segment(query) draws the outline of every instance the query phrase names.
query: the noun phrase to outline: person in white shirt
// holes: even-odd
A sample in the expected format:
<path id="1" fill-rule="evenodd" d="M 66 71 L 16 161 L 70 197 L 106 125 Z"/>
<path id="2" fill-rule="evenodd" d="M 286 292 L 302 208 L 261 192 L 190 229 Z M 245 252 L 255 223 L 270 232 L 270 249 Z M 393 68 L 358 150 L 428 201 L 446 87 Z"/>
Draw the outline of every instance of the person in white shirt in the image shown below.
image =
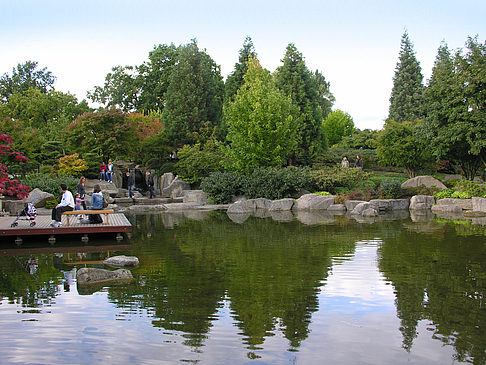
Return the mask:
<path id="1" fill-rule="evenodd" d="M 75 204 L 73 196 L 71 192 L 67 188 L 67 184 L 61 184 L 62 198 L 60 203 L 54 208 L 52 210 L 51 218 L 54 220 L 51 224 L 52 227 L 59 227 L 61 224 L 61 217 L 62 213 L 66 211 L 70 211 L 74 210 Z"/>

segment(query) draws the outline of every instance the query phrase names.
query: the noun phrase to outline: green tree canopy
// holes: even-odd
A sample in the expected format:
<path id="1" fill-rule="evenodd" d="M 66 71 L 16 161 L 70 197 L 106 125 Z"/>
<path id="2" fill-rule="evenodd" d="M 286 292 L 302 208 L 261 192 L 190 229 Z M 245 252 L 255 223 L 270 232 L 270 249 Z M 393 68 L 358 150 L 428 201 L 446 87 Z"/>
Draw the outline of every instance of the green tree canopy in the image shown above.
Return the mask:
<path id="1" fill-rule="evenodd" d="M 437 159 L 450 159 L 460 164 L 467 178 L 473 179 L 479 168 L 486 160 L 486 99 L 485 95 L 486 65 L 486 45 L 479 43 L 477 38 L 469 38 L 466 43 L 466 52 L 459 50 L 452 57 L 446 45 L 440 45 L 435 63 L 432 75 L 425 93 L 426 97 L 428 114 L 426 120 L 427 133 L 426 137 L 431 139 L 434 147 L 434 154 Z"/>
<path id="2" fill-rule="evenodd" d="M 162 114 L 162 122 L 167 130 L 169 137 L 176 147 L 180 147 L 184 145 L 193 143 L 193 134 L 199 132 L 200 128 L 204 126 L 205 122 L 209 122 L 214 126 L 220 127 L 224 85 L 219 67 L 205 51 L 200 51 L 195 40 L 179 50 L 179 56 L 171 74 L 166 96 L 166 106 Z"/>
<path id="3" fill-rule="evenodd" d="M 431 155 L 428 141 L 423 139 L 419 131 L 421 123 L 417 121 L 413 122 L 404 122 L 400 123 L 391 120 L 387 120 L 384 129 L 379 132 L 377 152 L 377 155 L 381 163 L 399 167 L 404 167 L 410 177 L 414 177 L 417 171 L 425 166 L 431 159 Z"/>
<path id="4" fill-rule="evenodd" d="M 244 83 L 238 92 L 233 102 L 228 103 L 224 108 L 225 119 L 228 124 L 228 132 L 227 139 L 230 143 L 229 156 L 234 162 L 232 168 L 238 171 L 246 171 L 259 166 L 282 166 L 297 146 L 299 133 L 297 119 L 298 111 L 289 97 L 284 95 L 275 85 L 269 72 L 262 68 L 258 60 L 251 58 L 248 64 L 248 71 L 244 78 Z"/>
<path id="5" fill-rule="evenodd" d="M 299 109 L 300 130 L 299 143 L 297 147 L 293 152 L 297 163 L 308 164 L 311 162 L 313 155 L 325 145 L 325 140 L 321 130 L 322 118 L 322 111 L 319 102 L 319 95 L 316 81 L 311 71 L 307 68 L 302 55 L 297 49 L 294 44 L 290 43 L 287 47 L 284 58 L 282 59 L 283 65 L 277 68 L 274 76 L 276 85 L 284 94 L 290 97 L 294 103 Z"/>
<path id="6" fill-rule="evenodd" d="M 96 153 L 105 160 L 122 158 L 134 159 L 138 150 L 139 140 L 135 130 L 130 125 L 126 119 L 126 114 L 116 109 L 108 109 L 85 113 L 70 124 L 66 132 L 66 137 L 70 151 L 80 152 L 83 157 L 83 153 Z"/>
<path id="7" fill-rule="evenodd" d="M 402 37 L 399 55 L 399 60 L 397 63 L 393 80 L 393 86 L 390 99 L 389 118 L 398 122 L 409 121 L 423 118 L 423 78 L 420 65 L 416 58 L 412 43 L 409 38 L 408 33 L 405 31 Z"/>
<path id="8" fill-rule="evenodd" d="M 323 128 L 329 147 L 339 143 L 345 136 L 351 136 L 355 129 L 353 120 L 351 116 L 347 113 L 343 111 L 339 110 L 335 110 L 329 114 L 323 123 Z"/>
<path id="9" fill-rule="evenodd" d="M 26 92 L 30 89 L 36 89 L 45 94 L 53 89 L 53 85 L 56 79 L 47 68 L 38 69 L 38 62 L 32 61 L 28 61 L 23 64 L 18 64 L 17 68 L 13 68 L 11 76 L 6 73 L 0 78 L 0 100 L 5 103 L 12 94 L 22 94 Z"/>

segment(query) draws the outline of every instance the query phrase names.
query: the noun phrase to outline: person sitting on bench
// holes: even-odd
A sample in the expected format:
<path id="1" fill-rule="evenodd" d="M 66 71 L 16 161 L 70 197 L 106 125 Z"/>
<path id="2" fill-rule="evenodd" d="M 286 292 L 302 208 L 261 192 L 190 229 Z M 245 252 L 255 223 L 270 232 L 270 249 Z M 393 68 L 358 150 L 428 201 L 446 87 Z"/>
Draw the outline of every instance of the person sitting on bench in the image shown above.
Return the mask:
<path id="1" fill-rule="evenodd" d="M 67 185 L 63 183 L 60 186 L 62 193 L 62 197 L 61 201 L 57 206 L 52 209 L 51 217 L 53 221 L 51 224 L 51 227 L 61 227 L 61 216 L 63 212 L 68 211 L 72 211 L 75 206 L 75 202 L 72 193 L 68 190 Z"/>
<path id="2" fill-rule="evenodd" d="M 103 195 L 101 191 L 100 185 L 96 184 L 94 187 L 93 193 L 91 197 L 91 206 L 90 210 L 102 210 L 104 207 L 104 200 Z M 89 217 L 89 223 L 96 224 L 102 223 L 103 222 L 101 216 L 98 214 L 90 214 Z"/>

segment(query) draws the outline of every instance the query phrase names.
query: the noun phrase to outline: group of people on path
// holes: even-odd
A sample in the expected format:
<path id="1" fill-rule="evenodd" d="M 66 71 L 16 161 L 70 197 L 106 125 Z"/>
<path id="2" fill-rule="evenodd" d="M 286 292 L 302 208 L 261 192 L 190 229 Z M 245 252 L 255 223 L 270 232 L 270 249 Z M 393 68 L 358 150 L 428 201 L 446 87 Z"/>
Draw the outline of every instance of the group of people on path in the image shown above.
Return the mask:
<path id="1" fill-rule="evenodd" d="M 77 185 L 77 190 L 75 196 L 69 191 L 66 184 L 61 184 L 60 187 L 62 195 L 61 202 L 52 209 L 51 216 L 52 220 L 51 227 L 61 227 L 61 217 L 63 212 L 77 210 L 87 210 L 85 195 L 85 183 L 86 179 L 83 175 Z M 100 210 L 104 208 L 104 198 L 99 184 L 95 184 L 93 190 L 91 197 L 91 205 L 90 210 Z M 102 223 L 102 217 L 98 214 L 89 214 L 87 222 L 93 224 Z M 79 215 L 78 219 L 83 220 L 82 215 Z"/>
<path id="2" fill-rule="evenodd" d="M 127 185 L 129 198 L 133 198 L 134 197 L 135 187 L 135 175 L 129 171 L 126 172 L 127 181 Z M 149 199 L 156 197 L 156 195 L 154 189 L 154 179 L 150 171 L 146 171 L 146 183 L 148 187 L 149 193 Z"/>
<path id="3" fill-rule="evenodd" d="M 100 167 L 100 173 L 99 180 L 102 181 L 106 181 L 112 183 L 113 181 L 113 172 L 114 172 L 113 168 L 114 168 L 113 164 L 111 160 L 110 159 L 107 166 L 103 161 Z"/>
<path id="4" fill-rule="evenodd" d="M 362 168 L 362 160 L 360 156 L 358 154 L 356 160 L 354 167 L 357 168 Z M 345 155 L 341 163 L 341 167 L 345 168 L 349 168 L 349 161 Z"/>

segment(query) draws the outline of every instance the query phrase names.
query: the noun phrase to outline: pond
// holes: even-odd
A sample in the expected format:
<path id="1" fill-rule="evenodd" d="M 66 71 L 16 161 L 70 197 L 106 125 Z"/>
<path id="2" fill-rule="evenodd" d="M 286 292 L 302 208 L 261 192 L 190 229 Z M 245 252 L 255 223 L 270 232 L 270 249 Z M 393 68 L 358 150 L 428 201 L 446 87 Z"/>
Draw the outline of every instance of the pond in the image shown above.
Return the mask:
<path id="1" fill-rule="evenodd" d="M 375 222 L 360 222 L 349 217 L 315 213 L 245 216 L 229 216 L 224 212 L 188 212 L 183 213 L 145 214 L 128 216 L 135 227 L 131 239 L 120 243 L 101 239 L 84 246 L 75 242 L 60 242 L 54 246 L 27 241 L 21 249 L 5 241 L 0 248 L 0 351 L 2 364 L 253 364 L 419 364 L 486 363 L 486 227 L 469 221 L 441 219 L 429 215 L 418 220 L 405 212 L 393 217 L 382 216 Z M 139 257 L 140 266 L 133 270 L 134 283 L 111 287 L 78 288 L 75 280 L 76 270 L 82 267 L 103 267 L 102 259 L 119 254 L 132 255 Z"/>

